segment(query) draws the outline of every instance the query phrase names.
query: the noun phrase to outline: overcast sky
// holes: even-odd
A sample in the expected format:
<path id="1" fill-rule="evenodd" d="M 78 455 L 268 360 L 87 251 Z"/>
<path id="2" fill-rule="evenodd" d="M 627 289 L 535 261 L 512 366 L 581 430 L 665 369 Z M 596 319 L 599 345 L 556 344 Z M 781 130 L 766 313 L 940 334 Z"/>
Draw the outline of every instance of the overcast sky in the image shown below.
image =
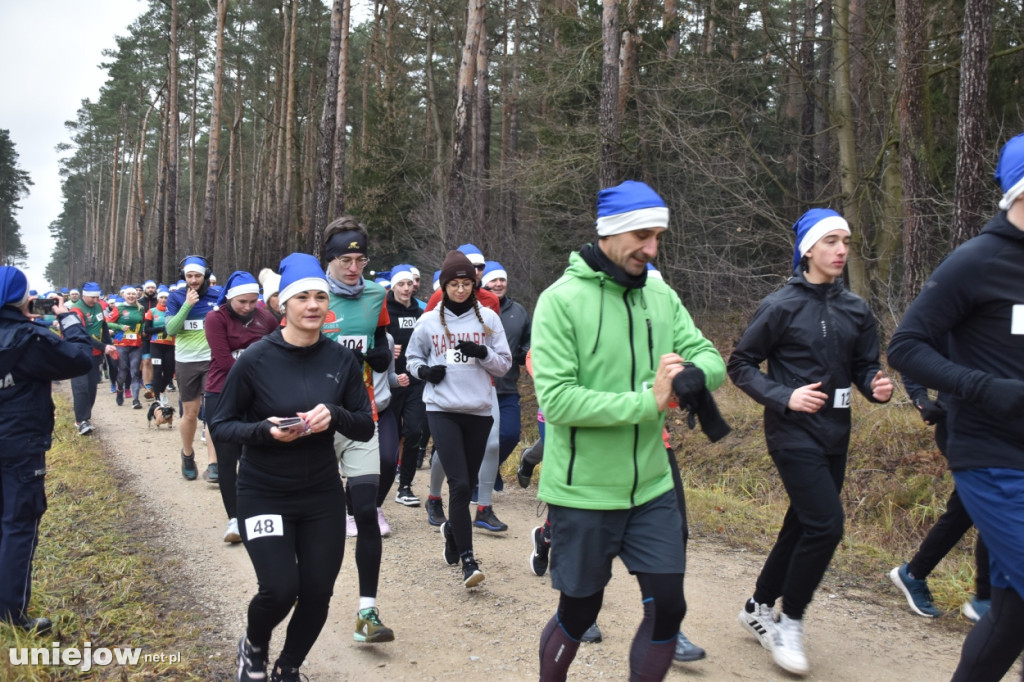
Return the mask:
<path id="1" fill-rule="evenodd" d="M 102 50 L 116 48 L 115 35 L 128 35 L 127 27 L 146 10 L 146 3 L 135 0 L 0 0 L 0 124 L 0 128 L 8 129 L 19 157 L 19 167 L 28 172 L 33 183 L 29 195 L 20 202 L 22 208 L 16 215 L 29 256 L 26 270 L 31 287 L 42 291 L 49 287 L 43 274 L 53 249 L 48 227 L 61 213 L 61 200 L 57 145 L 71 140 L 63 122 L 74 119 L 83 99 L 96 100 L 107 75 L 99 66 L 103 59 Z M 52 285 L 82 286 L 78 283 L 60 283 Z"/>

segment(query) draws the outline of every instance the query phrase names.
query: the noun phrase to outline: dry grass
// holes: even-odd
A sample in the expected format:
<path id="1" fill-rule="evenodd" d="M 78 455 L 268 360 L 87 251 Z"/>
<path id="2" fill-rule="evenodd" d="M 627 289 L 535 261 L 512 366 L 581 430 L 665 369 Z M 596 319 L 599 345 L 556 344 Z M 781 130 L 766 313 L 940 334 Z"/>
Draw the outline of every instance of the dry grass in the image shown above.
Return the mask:
<path id="1" fill-rule="evenodd" d="M 48 512 L 44 515 L 34 564 L 33 591 L 30 615 L 46 615 L 55 621 L 54 632 L 36 637 L 5 626 L 0 629 L 0 679 L 35 680 L 76 679 L 84 674 L 97 679 L 213 679 L 201 616 L 181 606 L 192 601 L 173 583 L 174 564 L 161 555 L 162 549 L 144 543 L 147 525 L 139 504 L 113 474 L 98 440 L 78 438 L 65 401 L 58 395 L 59 408 L 53 447 L 47 455 Z M 88 673 L 82 673 L 82 664 L 13 666 L 8 650 L 14 648 L 72 648 L 83 652 L 88 641 L 93 652 L 101 648 L 139 648 L 143 657 L 136 665 L 97 665 Z"/>

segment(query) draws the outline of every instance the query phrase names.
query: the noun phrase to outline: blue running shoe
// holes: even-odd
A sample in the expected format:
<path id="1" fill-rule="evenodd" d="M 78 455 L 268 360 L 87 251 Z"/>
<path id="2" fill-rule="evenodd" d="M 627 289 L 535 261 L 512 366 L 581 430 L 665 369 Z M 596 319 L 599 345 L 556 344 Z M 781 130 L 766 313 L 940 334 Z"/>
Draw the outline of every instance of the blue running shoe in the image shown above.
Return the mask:
<path id="1" fill-rule="evenodd" d="M 961 613 L 972 622 L 977 623 L 989 610 L 991 606 L 991 599 L 984 600 L 974 597 L 969 601 L 964 603 L 961 607 Z"/>
<path id="2" fill-rule="evenodd" d="M 927 580 L 912 578 L 908 570 L 908 563 L 902 565 L 891 570 L 889 576 L 894 585 L 901 590 L 913 612 L 924 617 L 933 618 L 942 614 L 934 605 L 932 596 L 928 587 Z"/>

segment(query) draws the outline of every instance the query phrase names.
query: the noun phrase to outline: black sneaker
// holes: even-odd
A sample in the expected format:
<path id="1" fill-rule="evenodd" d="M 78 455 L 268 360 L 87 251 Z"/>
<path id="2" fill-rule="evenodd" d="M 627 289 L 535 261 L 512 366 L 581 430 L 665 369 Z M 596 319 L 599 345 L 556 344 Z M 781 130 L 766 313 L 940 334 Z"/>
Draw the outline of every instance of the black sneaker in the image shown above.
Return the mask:
<path id="1" fill-rule="evenodd" d="M 181 450 L 181 472 L 184 478 L 190 481 L 196 480 L 198 476 L 198 470 L 196 466 L 194 454 L 187 456 Z"/>
<path id="2" fill-rule="evenodd" d="M 237 682 L 266 682 L 267 653 L 259 648 L 253 647 L 248 641 L 244 634 L 238 643 L 237 669 L 235 678 Z"/>
<path id="3" fill-rule="evenodd" d="M 480 569 L 478 563 L 475 559 L 469 559 L 463 561 L 462 569 L 464 586 L 467 588 L 471 588 L 480 584 L 486 578 Z"/>
<path id="4" fill-rule="evenodd" d="M 168 383 L 166 390 L 172 392 L 176 392 L 177 390 L 175 385 L 173 381 L 172 381 Z"/>
<path id="5" fill-rule="evenodd" d="M 522 461 L 521 461 L 516 471 L 517 481 L 521 488 L 528 488 L 531 482 L 534 470 L 534 466 Z"/>
<path id="6" fill-rule="evenodd" d="M 421 502 L 419 498 L 412 493 L 411 486 L 400 486 L 397 491 L 395 501 L 400 504 L 411 507 L 419 506 Z"/>
<path id="7" fill-rule="evenodd" d="M 441 527 L 441 532 L 444 542 L 443 558 L 449 566 L 454 566 L 458 564 L 459 560 L 459 554 L 453 531 L 451 530 L 450 523 L 446 521 Z"/>
<path id="8" fill-rule="evenodd" d="M 493 511 L 492 505 L 482 507 L 478 507 L 475 518 L 474 525 L 485 529 L 492 532 L 502 532 L 508 530 L 508 526 L 497 518 Z"/>
<path id="9" fill-rule="evenodd" d="M 689 640 L 681 630 L 677 637 L 676 648 L 674 654 L 674 660 L 680 662 L 691 662 L 701 660 L 706 657 L 706 652 L 703 648 L 696 645 Z"/>
<path id="10" fill-rule="evenodd" d="M 135 409 L 142 409 L 143 407 L 142 403 L 141 402 L 137 397 L 135 400 L 134 398 L 132 405 L 134 410 Z"/>
<path id="11" fill-rule="evenodd" d="M 209 483 L 216 484 L 219 482 L 219 469 L 218 464 L 215 462 L 209 464 L 203 475 L 203 479 Z"/>
<path id="12" fill-rule="evenodd" d="M 93 432 L 94 428 L 90 421 L 91 420 L 84 420 L 77 424 L 78 430 L 79 435 L 87 435 Z"/>
<path id="13" fill-rule="evenodd" d="M 581 638 L 581 642 L 588 643 L 599 643 L 603 640 L 602 634 L 596 622 L 587 629 Z"/>
<path id="14" fill-rule="evenodd" d="M 428 516 L 428 522 L 433 526 L 442 526 L 447 522 L 442 501 L 440 498 L 428 498 L 426 508 Z"/>
<path id="15" fill-rule="evenodd" d="M 118 406 L 122 406 L 124 403 L 124 390 L 116 390 L 116 396 L 115 401 Z"/>
<path id="16" fill-rule="evenodd" d="M 10 623 L 13 627 L 39 635 L 49 633 L 53 627 L 52 621 L 48 618 L 44 617 L 36 618 L 26 618 L 19 619 Z"/>
<path id="17" fill-rule="evenodd" d="M 297 667 L 282 666 L 280 663 L 276 663 L 270 678 L 272 682 L 301 682 L 308 679 L 306 676 L 300 673 L 300 669 Z"/>
<path id="18" fill-rule="evenodd" d="M 530 564 L 532 572 L 537 576 L 542 576 L 546 573 L 548 566 L 550 545 L 545 536 L 543 526 L 538 526 L 532 531 L 533 549 L 530 559 Z"/>

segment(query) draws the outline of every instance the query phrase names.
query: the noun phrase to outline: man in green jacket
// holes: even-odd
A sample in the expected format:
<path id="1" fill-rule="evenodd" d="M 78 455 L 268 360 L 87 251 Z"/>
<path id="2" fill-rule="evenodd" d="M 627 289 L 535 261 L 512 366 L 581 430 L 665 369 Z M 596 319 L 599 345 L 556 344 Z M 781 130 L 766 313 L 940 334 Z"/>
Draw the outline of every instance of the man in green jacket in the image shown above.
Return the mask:
<path id="1" fill-rule="evenodd" d="M 680 515 L 662 433 L 669 401 L 675 393 L 681 405 L 694 404 L 705 389 L 714 390 L 724 381 L 725 366 L 720 354 L 695 326 L 677 295 L 662 281 L 647 277 L 647 263 L 656 258 L 659 242 L 668 225 L 668 210 L 660 196 L 644 183 L 628 181 L 598 193 L 597 242 L 572 253 L 565 273 L 541 295 L 536 307 L 533 330 L 533 362 L 538 401 L 546 420 L 545 456 L 538 497 L 548 503 L 552 528 L 551 585 L 561 593 L 558 609 L 540 636 L 540 680 L 564 680 L 584 632 L 597 619 L 614 557 L 618 555 L 640 584 L 645 613 L 630 653 L 631 679 L 662 679 L 671 664 L 685 607 L 683 588 L 685 556 Z"/>

